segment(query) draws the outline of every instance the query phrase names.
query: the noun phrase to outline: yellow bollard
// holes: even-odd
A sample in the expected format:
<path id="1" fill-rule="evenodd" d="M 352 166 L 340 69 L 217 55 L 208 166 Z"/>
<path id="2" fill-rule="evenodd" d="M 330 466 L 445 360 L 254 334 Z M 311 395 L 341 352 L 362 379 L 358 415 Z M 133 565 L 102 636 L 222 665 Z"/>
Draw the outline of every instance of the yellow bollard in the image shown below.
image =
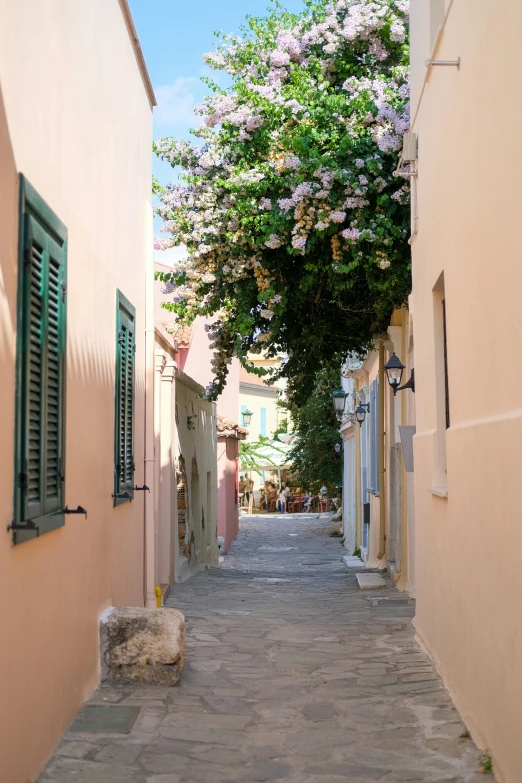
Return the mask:
<path id="1" fill-rule="evenodd" d="M 155 589 L 156 598 L 157 602 L 157 607 L 160 608 L 162 607 L 162 591 L 160 586 L 156 586 Z"/>

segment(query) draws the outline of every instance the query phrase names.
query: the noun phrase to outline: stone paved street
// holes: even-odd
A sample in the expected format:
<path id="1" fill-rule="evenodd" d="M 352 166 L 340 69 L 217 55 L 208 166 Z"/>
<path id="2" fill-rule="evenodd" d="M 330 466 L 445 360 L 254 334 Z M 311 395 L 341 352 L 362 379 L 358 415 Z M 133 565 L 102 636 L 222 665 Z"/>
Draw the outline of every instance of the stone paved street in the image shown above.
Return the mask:
<path id="1" fill-rule="evenodd" d="M 371 593 L 358 591 L 354 574 L 341 561 L 346 551 L 330 533 L 333 528 L 329 516 L 243 517 L 240 535 L 222 569 L 209 570 L 176 588 L 168 604 L 185 612 L 188 628 L 186 666 L 181 685 L 171 690 L 160 687 L 102 687 L 88 704 L 101 706 L 97 716 L 86 716 L 67 734 L 39 783 L 227 783 L 253 781 L 280 781 L 284 783 L 481 783 L 492 779 L 476 773 L 479 755 L 432 667 L 415 642 L 411 622 L 413 603 L 390 587 Z M 115 731 L 111 716 L 130 724 Z"/>

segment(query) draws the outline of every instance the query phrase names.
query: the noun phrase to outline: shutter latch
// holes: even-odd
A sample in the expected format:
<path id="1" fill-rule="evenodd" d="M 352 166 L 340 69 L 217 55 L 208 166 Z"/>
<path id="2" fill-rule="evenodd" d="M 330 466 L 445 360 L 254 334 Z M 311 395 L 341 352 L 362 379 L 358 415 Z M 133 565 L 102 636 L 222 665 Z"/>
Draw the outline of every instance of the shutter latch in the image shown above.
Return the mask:
<path id="1" fill-rule="evenodd" d="M 79 505 L 78 505 L 77 509 L 69 509 L 67 505 L 64 510 L 64 514 L 84 514 L 86 519 L 87 519 L 87 513 L 86 509 Z"/>
<path id="2" fill-rule="evenodd" d="M 65 303 L 65 300 L 67 292 L 67 283 L 66 281 L 62 281 L 61 287 L 62 291 L 62 302 Z"/>

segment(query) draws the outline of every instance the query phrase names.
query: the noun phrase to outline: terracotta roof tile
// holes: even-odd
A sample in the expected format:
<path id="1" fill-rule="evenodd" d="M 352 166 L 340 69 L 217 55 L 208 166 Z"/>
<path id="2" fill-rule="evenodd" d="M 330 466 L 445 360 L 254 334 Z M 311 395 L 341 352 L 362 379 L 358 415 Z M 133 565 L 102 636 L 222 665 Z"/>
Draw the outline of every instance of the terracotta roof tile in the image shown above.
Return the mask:
<path id="1" fill-rule="evenodd" d="M 167 332 L 172 335 L 173 338 L 180 348 L 184 348 L 189 347 L 192 333 L 192 327 L 188 326 L 177 326 L 176 321 L 167 321 L 162 323 Z"/>
<path id="2" fill-rule="evenodd" d="M 229 437 L 235 437 L 239 439 L 244 439 L 248 433 L 247 429 L 243 428 L 237 423 L 227 418 L 220 415 L 217 415 L 216 423 L 218 435 Z"/>

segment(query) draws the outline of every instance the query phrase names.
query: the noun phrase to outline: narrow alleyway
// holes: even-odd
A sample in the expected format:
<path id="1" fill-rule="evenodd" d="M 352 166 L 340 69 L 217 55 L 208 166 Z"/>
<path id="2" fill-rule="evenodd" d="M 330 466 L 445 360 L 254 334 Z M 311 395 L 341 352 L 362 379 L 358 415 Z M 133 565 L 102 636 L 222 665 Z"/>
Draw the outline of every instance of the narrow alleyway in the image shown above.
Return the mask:
<path id="1" fill-rule="evenodd" d="M 185 671 L 179 688 L 125 687 L 100 689 L 89 704 L 98 707 L 97 714 L 83 713 L 66 736 L 39 783 L 227 783 L 247 781 L 278 781 L 290 783 L 429 783 L 482 783 L 489 778 L 477 774 L 478 754 L 433 669 L 415 643 L 411 622 L 413 603 L 391 588 L 371 593 L 358 591 L 354 574 L 345 568 L 340 540 L 329 536 L 332 526 L 329 517 L 288 517 L 243 518 L 241 533 L 222 569 L 208 571 L 177 587 L 168 605 L 181 609 L 187 616 L 188 632 Z"/>

